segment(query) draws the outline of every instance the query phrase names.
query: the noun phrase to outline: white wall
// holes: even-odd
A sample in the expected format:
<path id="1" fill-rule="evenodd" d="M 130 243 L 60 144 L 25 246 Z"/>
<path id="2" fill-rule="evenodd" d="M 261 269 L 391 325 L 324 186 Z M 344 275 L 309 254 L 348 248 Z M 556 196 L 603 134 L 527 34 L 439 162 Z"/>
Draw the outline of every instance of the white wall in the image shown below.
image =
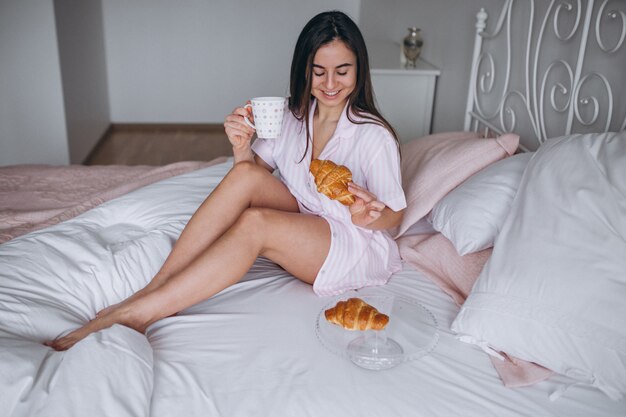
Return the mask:
<path id="1" fill-rule="evenodd" d="M 59 59 L 55 30 L 53 0 L 24 1 L 16 0 L 0 0 L 0 165 L 9 165 L 27 163 L 67 164 L 69 159 Z"/>
<path id="2" fill-rule="evenodd" d="M 414 26 L 421 28 L 424 44 L 421 56 L 442 71 L 437 83 L 432 132 L 458 131 L 463 130 L 465 103 L 469 80 L 474 38 L 475 14 L 483 7 L 492 12 L 494 17 L 500 11 L 505 0 L 384 0 L 361 0 L 361 25 L 366 41 L 371 40 L 393 41 L 399 43 L 408 32 L 406 28 Z"/>
<path id="3" fill-rule="evenodd" d="M 297 35 L 308 19 L 318 12 L 331 9 L 344 10 L 358 22 L 366 39 L 400 42 L 409 26 L 421 26 L 425 44 L 422 56 L 442 70 L 436 90 L 433 131 L 463 130 L 465 96 L 469 79 L 474 27 L 474 16 L 481 6 L 499 12 L 504 0 L 384 0 L 303 1 L 267 0 L 262 2 L 254 0 L 186 0 L 175 3 L 165 0 L 103 0 L 105 35 L 111 116 L 112 122 L 201 123 L 222 123 L 225 115 L 251 96 L 286 94 L 288 89 L 289 66 Z"/>
<path id="4" fill-rule="evenodd" d="M 367 40 L 400 42 L 409 26 L 421 27 L 425 43 L 422 56 L 441 70 L 436 91 L 433 132 L 462 130 L 472 51 L 475 13 L 483 6 L 492 12 L 491 25 L 505 0 L 319 0 L 314 2 L 305 0 L 180 0 L 102 0 L 87 2 L 64 0 L 0 0 L 0 165 L 19 163 L 65 163 L 78 162 L 93 144 L 96 136 L 106 123 L 222 123 L 225 115 L 252 95 L 287 94 L 290 61 L 297 35 L 307 20 L 320 11 L 334 9 L 344 10 L 358 22 Z M 97 5 L 102 2 L 102 34 L 97 24 Z M 56 43 L 54 3 L 57 7 L 58 34 L 61 46 Z M 618 103 L 622 114 L 625 100 Z"/>
<path id="5" fill-rule="evenodd" d="M 82 162 L 109 125 L 109 112 L 101 8 L 100 1 L 83 2 L 68 0 L 41 0 L 33 1 L 11 0 L 0 0 L 0 166 L 19 164 L 45 164 L 62 165 Z"/>
<path id="6" fill-rule="evenodd" d="M 69 147 L 70 162 L 75 164 L 83 162 L 106 130 L 110 123 L 103 27 L 101 0 L 80 1 L 72 0 L 55 0 L 54 2 L 60 60 L 67 131 Z"/>
<path id="7" fill-rule="evenodd" d="M 287 95 L 288 89 L 289 69 L 296 39 L 304 24 L 316 13 L 332 9 L 342 10 L 358 22 L 361 0 L 320 0 L 316 1 L 294 0 L 187 0 L 176 2 L 165 0 L 103 0 L 104 24 L 111 118 L 113 122 L 148 123 L 222 123 L 226 115 L 235 107 L 251 97 L 265 95 Z"/>

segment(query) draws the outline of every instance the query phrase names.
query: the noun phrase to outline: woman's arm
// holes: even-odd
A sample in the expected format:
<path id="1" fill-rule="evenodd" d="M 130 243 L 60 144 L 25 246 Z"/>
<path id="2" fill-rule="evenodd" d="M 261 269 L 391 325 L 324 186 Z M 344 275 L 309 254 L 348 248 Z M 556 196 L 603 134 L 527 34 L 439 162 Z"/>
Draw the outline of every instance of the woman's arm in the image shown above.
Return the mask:
<path id="1" fill-rule="evenodd" d="M 348 183 L 348 190 L 356 196 L 356 201 L 349 207 L 351 214 L 353 224 L 362 227 L 373 230 L 386 230 L 398 226 L 402 220 L 404 209 L 399 211 L 393 211 L 383 203 L 377 200 L 375 195 L 363 188 L 353 183 Z"/>

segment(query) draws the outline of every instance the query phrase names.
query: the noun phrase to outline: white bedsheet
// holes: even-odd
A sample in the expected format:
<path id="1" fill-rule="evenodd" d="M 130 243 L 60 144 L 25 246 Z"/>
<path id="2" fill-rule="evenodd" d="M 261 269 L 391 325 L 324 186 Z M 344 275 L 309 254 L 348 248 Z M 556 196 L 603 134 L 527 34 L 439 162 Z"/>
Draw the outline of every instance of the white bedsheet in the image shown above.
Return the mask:
<path id="1" fill-rule="evenodd" d="M 408 265 L 384 287 L 368 289 L 365 293 L 390 293 L 415 298 L 434 313 L 439 325 L 440 339 L 432 354 L 381 372 L 363 370 L 321 346 L 314 331 L 316 317 L 330 299 L 317 297 L 310 288 L 268 261 L 260 258 L 243 281 L 206 301 L 151 326 L 146 337 L 119 325 L 88 337 L 67 352 L 56 352 L 40 344 L 84 323 L 100 309 L 126 297 L 146 284 L 161 264 L 190 215 L 229 169 L 229 162 L 156 183 L 109 202 L 67 222 L 14 239 L 0 246 L 0 415 L 9 416 L 327 416 L 626 416 L 626 402 L 612 402 L 596 389 L 573 385 L 553 402 L 547 397 L 571 381 L 561 376 L 528 388 L 508 389 L 503 386 L 485 353 L 476 347 L 458 341 L 448 329 L 458 310 L 450 298 Z"/>

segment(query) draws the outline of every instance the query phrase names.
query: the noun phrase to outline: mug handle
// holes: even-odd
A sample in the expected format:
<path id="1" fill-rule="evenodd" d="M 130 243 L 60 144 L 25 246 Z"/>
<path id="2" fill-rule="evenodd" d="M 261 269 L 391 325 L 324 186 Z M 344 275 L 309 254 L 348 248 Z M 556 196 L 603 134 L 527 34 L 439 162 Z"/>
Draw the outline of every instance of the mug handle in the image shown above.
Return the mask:
<path id="1" fill-rule="evenodd" d="M 249 120 L 247 116 L 244 116 L 244 122 L 249 126 L 256 130 L 256 126 Z M 244 108 L 250 108 L 253 106 L 249 103 L 245 105 Z"/>

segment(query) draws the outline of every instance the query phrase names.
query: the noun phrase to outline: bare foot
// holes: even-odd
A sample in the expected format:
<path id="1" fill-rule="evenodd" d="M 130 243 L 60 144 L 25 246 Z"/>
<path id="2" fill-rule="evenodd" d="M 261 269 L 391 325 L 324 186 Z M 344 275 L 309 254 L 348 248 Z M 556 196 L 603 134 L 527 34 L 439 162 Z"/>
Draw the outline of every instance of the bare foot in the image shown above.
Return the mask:
<path id="1" fill-rule="evenodd" d="M 143 334 L 149 323 L 143 322 L 132 317 L 129 309 L 123 308 L 125 303 L 120 304 L 109 307 L 99 312 L 96 317 L 83 326 L 60 338 L 50 341 L 45 342 L 44 345 L 48 346 L 58 351 L 63 351 L 68 349 L 92 333 L 108 328 L 115 324 L 121 324 L 131 328 Z"/>

